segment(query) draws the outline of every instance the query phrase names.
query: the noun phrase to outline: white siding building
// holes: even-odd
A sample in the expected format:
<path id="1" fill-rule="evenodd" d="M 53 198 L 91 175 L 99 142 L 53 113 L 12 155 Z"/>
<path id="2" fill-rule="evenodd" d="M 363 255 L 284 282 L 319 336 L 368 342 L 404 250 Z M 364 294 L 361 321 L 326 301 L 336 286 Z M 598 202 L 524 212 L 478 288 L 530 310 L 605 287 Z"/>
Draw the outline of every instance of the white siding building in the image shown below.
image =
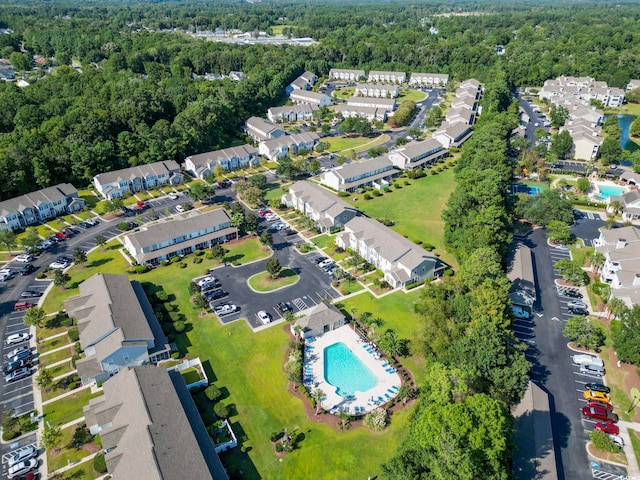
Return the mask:
<path id="1" fill-rule="evenodd" d="M 247 144 L 220 150 L 193 155 L 186 158 L 184 168 L 198 178 L 204 178 L 213 174 L 215 167 L 219 166 L 225 170 L 231 170 L 259 164 L 258 151 L 252 145 Z"/>
<path id="2" fill-rule="evenodd" d="M 276 161 L 290 154 L 298 154 L 300 150 L 313 151 L 319 140 L 318 133 L 304 133 L 287 135 L 274 139 L 260 142 L 258 152 L 263 156 L 272 161 Z"/>
<path id="3" fill-rule="evenodd" d="M 368 77 L 368 82 L 373 82 L 390 83 L 401 84 L 406 81 L 406 76 L 405 72 L 389 71 L 370 71 Z"/>
<path id="4" fill-rule="evenodd" d="M 329 187 L 337 191 L 346 191 L 353 192 L 360 188 L 367 186 L 372 186 L 376 188 L 383 188 L 389 185 L 390 180 L 400 172 L 394 166 L 391 160 L 385 155 L 368 160 L 355 161 L 347 165 L 334 168 L 322 174 L 320 178 L 320 183 Z"/>
<path id="5" fill-rule="evenodd" d="M 294 90 L 290 95 L 290 100 L 297 104 L 313 105 L 319 108 L 329 106 L 333 104 L 331 98 L 327 95 L 320 93 L 308 91 L 300 90 Z"/>
<path id="6" fill-rule="evenodd" d="M 105 198 L 109 200 L 137 192 L 158 187 L 162 185 L 173 185 L 182 183 L 184 177 L 180 172 L 180 168 L 176 161 L 171 160 L 146 164 L 114 171 L 99 174 L 94 177 L 92 181 L 98 192 Z"/>
<path id="7" fill-rule="evenodd" d="M 365 70 L 343 69 L 332 68 L 329 73 L 329 78 L 332 80 L 339 80 L 353 82 L 361 80 L 365 78 Z"/>

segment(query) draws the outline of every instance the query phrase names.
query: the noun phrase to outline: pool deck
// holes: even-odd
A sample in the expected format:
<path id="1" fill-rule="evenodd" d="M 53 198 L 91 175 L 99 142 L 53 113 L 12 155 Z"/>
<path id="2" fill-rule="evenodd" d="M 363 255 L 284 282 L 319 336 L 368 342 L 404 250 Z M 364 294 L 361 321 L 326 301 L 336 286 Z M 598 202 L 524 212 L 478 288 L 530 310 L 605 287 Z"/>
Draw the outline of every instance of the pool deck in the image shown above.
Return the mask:
<path id="1" fill-rule="evenodd" d="M 608 180 L 599 180 L 597 181 L 592 181 L 593 190 L 590 196 L 592 200 L 608 203 L 611 196 L 619 196 L 627 192 L 631 189 L 625 186 L 619 185 L 612 181 Z M 603 193 L 600 187 L 613 187 L 620 193 L 612 194 L 607 194 Z"/>
<path id="2" fill-rule="evenodd" d="M 313 342 L 305 342 L 304 369 L 305 385 L 311 390 L 320 389 L 325 395 L 321 402 L 322 408 L 332 413 L 343 410 L 352 415 L 362 415 L 386 403 L 397 395 L 397 391 L 401 385 L 401 380 L 398 374 L 384 359 L 379 357 L 375 352 L 348 324 L 316 338 Z M 339 342 L 344 343 L 353 353 L 377 378 L 377 384 L 371 389 L 364 392 L 356 392 L 352 398 L 345 398 L 336 393 L 337 388 L 325 381 L 324 370 L 324 348 Z"/>

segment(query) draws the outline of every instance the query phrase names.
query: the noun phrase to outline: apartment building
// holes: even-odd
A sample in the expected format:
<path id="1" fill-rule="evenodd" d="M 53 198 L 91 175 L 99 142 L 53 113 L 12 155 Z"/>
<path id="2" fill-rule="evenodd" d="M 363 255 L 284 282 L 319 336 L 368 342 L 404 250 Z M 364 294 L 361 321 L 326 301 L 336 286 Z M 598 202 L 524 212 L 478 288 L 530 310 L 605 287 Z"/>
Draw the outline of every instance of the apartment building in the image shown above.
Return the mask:
<path id="1" fill-rule="evenodd" d="M 170 160 L 140 165 L 133 167 L 102 173 L 94 176 L 92 182 L 96 189 L 104 198 L 109 200 L 164 185 L 174 185 L 182 183 L 184 178 L 176 161 Z"/>

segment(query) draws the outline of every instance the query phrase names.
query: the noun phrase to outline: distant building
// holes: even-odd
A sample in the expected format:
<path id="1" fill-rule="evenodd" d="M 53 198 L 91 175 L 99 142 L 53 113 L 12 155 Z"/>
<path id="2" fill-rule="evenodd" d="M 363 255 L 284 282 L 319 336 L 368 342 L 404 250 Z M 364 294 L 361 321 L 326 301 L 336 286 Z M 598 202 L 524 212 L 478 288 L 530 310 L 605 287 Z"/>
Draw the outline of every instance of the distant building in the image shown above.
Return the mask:
<path id="1" fill-rule="evenodd" d="M 126 194 L 131 194 L 164 185 L 172 185 L 182 183 L 184 177 L 180 172 L 180 168 L 176 161 L 171 160 L 151 163 L 109 172 L 101 173 L 95 176 L 92 181 L 98 192 L 105 198 L 109 200 L 122 197 Z"/>
<path id="2" fill-rule="evenodd" d="M 376 84 L 366 83 L 361 84 L 357 84 L 355 88 L 355 95 L 358 96 L 368 97 L 389 98 L 397 98 L 399 94 L 399 90 L 397 85 Z"/>
<path id="3" fill-rule="evenodd" d="M 600 271 L 600 279 L 611 286 L 611 297 L 620 298 L 630 308 L 636 305 L 640 305 L 640 229 L 637 225 L 613 229 L 600 228 L 600 237 L 594 240 L 595 250 L 605 256 L 605 261 Z"/>
<path id="4" fill-rule="evenodd" d="M 319 134 L 303 132 L 304 133 L 287 135 L 277 138 L 261 142 L 258 149 L 260 154 L 272 161 L 276 161 L 292 153 L 297 155 L 301 150 L 313 151 L 319 140 Z"/>
<path id="5" fill-rule="evenodd" d="M 290 95 L 292 91 L 297 90 L 310 90 L 317 81 L 318 77 L 311 72 L 306 71 L 286 87 L 286 93 Z"/>
<path id="6" fill-rule="evenodd" d="M 353 82 L 361 80 L 365 78 L 365 70 L 342 69 L 332 68 L 329 73 L 329 78 L 332 80 L 339 80 Z"/>
<path id="7" fill-rule="evenodd" d="M 269 121 L 259 117 L 250 117 L 245 124 L 245 131 L 251 138 L 258 142 L 280 137 L 287 133 L 281 128 Z"/>
<path id="8" fill-rule="evenodd" d="M 440 127 L 440 128 L 433 133 L 432 137 L 441 143 L 444 148 L 455 148 L 459 147 L 470 138 L 473 132 L 468 124 L 461 122 L 450 124 L 448 122 L 444 122 Z"/>
<path id="9" fill-rule="evenodd" d="M 126 368 L 103 385 L 104 395 L 91 399 L 88 406 L 84 407 L 84 420 L 93 435 L 99 434 L 104 451 L 108 473 L 115 479 L 174 480 L 194 479 L 203 480 L 228 480 L 227 475 L 181 374 L 175 371 L 168 371 L 164 368 L 147 365 Z"/>
<path id="10" fill-rule="evenodd" d="M 371 122 L 377 120 L 383 122 L 387 120 L 387 109 L 383 108 L 359 106 L 344 104 L 338 104 L 333 112 L 341 114 L 345 118 L 350 118 L 355 117 L 364 118 Z"/>
<path id="11" fill-rule="evenodd" d="M 43 222 L 63 214 L 70 214 L 85 208 L 85 201 L 80 197 L 76 188 L 68 183 L 49 187 L 17 197 L 0 202 L 0 229 L 6 229 L 15 230 Z"/>
<path id="12" fill-rule="evenodd" d="M 212 175 L 216 166 L 220 166 L 223 170 L 230 170 L 247 167 L 253 165 L 258 165 L 260 161 L 258 155 L 257 149 L 251 145 L 245 144 L 220 150 L 188 156 L 185 160 L 184 168 L 198 178 L 204 178 Z"/>
<path id="13" fill-rule="evenodd" d="M 328 95 L 320 93 L 303 90 L 295 90 L 291 92 L 289 99 L 293 102 L 297 104 L 302 104 L 313 105 L 319 108 L 324 107 L 330 106 L 334 103 Z"/>
<path id="14" fill-rule="evenodd" d="M 237 238 L 237 229 L 231 226 L 231 220 L 227 212 L 223 208 L 203 213 L 194 213 L 187 217 L 179 217 L 169 221 L 152 224 L 142 227 L 138 231 L 125 235 L 122 241 L 129 254 L 140 264 L 150 263 L 157 264 L 172 257 L 186 255 L 198 250 L 202 250 Z"/>
<path id="15" fill-rule="evenodd" d="M 432 87 L 445 87 L 448 83 L 449 75 L 445 74 L 425 73 L 415 73 L 415 72 L 410 75 L 409 85 L 415 86 Z"/>
<path id="16" fill-rule="evenodd" d="M 412 142 L 404 146 L 394 150 L 387 154 L 388 158 L 392 162 L 394 166 L 403 170 L 410 170 L 434 163 L 438 160 L 444 158 L 448 155 L 448 150 L 445 149 L 439 141 L 433 138 L 429 138 L 422 141 L 416 142 Z"/>
<path id="17" fill-rule="evenodd" d="M 370 108 L 383 109 L 390 113 L 394 111 L 396 107 L 396 100 L 392 98 L 388 99 L 386 98 L 366 97 L 362 97 L 352 96 L 347 101 L 347 105 L 350 107 L 361 107 Z"/>
<path id="18" fill-rule="evenodd" d="M 270 121 L 276 123 L 285 122 L 308 121 L 312 120 L 314 111 L 318 110 L 317 105 L 300 104 L 296 105 L 291 105 L 279 107 L 272 107 L 268 109 L 267 117 Z"/>
<path id="19" fill-rule="evenodd" d="M 368 77 L 368 82 L 373 82 L 390 83 L 401 84 L 406 81 L 406 72 L 382 71 L 370 71 Z"/>
<path id="20" fill-rule="evenodd" d="M 362 160 L 338 167 L 334 168 L 323 173 L 320 178 L 320 183 L 329 187 L 336 191 L 343 191 L 352 192 L 367 186 L 372 186 L 379 189 L 390 185 L 391 178 L 399 173 L 390 159 L 385 155 L 368 160 Z"/>

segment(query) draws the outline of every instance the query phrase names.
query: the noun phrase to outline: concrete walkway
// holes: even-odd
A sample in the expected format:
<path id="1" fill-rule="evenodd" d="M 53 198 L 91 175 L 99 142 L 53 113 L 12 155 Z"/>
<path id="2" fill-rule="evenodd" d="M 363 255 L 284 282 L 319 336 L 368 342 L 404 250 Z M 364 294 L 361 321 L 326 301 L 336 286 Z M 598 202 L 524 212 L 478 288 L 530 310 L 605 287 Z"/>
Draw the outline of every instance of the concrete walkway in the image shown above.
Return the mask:
<path id="1" fill-rule="evenodd" d="M 631 422 L 619 421 L 618 425 L 620 429 L 620 435 L 624 441 L 624 450 L 628 464 L 628 478 L 636 478 L 640 479 L 640 468 L 631 441 L 631 433 L 628 432 L 629 429 L 640 431 L 640 424 Z"/>
<path id="2" fill-rule="evenodd" d="M 99 452 L 100 454 L 102 450 L 98 451 L 85 457 L 79 460 L 74 462 L 68 463 L 68 465 L 57 470 L 53 472 L 47 476 L 41 478 L 51 478 L 57 475 L 74 468 L 81 464 L 85 463 L 92 460 Z M 103 476 L 99 478 L 104 478 L 107 476 Z"/>
<path id="3" fill-rule="evenodd" d="M 73 343 L 69 343 L 69 344 L 50 350 L 46 352 L 40 353 L 39 351 L 39 357 L 41 357 L 49 355 L 56 352 L 61 351 L 65 349 L 70 349 L 68 348 L 73 347 Z"/>

